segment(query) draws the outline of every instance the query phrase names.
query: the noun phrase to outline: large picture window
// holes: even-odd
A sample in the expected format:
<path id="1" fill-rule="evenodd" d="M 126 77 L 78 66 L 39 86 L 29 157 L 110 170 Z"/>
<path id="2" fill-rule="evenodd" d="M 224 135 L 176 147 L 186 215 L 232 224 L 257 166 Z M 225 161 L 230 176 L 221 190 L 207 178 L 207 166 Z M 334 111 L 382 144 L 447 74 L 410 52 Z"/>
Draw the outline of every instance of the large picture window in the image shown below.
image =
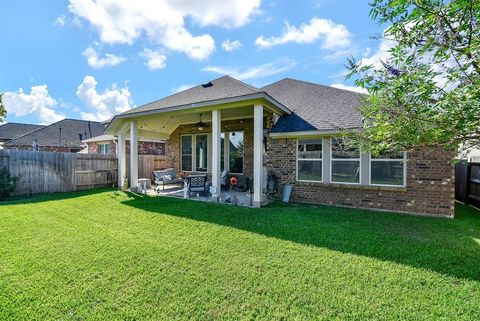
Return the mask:
<path id="1" fill-rule="evenodd" d="M 331 181 L 336 183 L 359 184 L 360 182 L 360 151 L 356 148 L 345 145 L 343 139 L 339 138 L 332 138 L 331 151 Z"/>
<path id="2" fill-rule="evenodd" d="M 375 185 L 380 185 L 405 186 L 405 169 L 406 171 L 405 153 L 401 152 L 399 153 L 385 153 L 381 155 L 375 157 L 371 155 L 370 162 L 370 184 Z"/>
<path id="3" fill-rule="evenodd" d="M 310 181 L 321 182 L 323 178 L 322 175 L 322 164 L 323 148 L 322 139 L 302 139 L 298 140 L 297 149 L 297 180 L 302 181 Z"/>

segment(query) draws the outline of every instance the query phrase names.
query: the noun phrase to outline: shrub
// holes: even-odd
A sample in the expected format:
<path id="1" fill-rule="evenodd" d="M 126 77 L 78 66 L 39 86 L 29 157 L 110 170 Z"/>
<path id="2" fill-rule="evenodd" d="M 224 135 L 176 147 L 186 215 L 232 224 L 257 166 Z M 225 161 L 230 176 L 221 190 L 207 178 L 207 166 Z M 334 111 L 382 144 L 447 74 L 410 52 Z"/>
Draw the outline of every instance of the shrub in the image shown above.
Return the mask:
<path id="1" fill-rule="evenodd" d="M 17 183 L 19 178 L 11 175 L 10 174 L 5 167 L 1 167 L 0 170 L 0 200 L 1 200 L 9 196 L 9 194 L 15 190 Z"/>

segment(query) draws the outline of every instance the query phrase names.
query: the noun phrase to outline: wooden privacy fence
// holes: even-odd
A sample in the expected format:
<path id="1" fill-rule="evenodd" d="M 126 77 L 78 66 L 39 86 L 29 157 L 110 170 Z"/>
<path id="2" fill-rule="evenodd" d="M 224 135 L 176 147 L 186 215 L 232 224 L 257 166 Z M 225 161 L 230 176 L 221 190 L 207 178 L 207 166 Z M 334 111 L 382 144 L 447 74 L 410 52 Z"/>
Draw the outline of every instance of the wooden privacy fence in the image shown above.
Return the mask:
<path id="1" fill-rule="evenodd" d="M 40 152 L 17 150 L 0 150 L 0 166 L 6 167 L 10 174 L 19 177 L 16 190 L 11 196 L 17 196 L 46 193 L 63 192 L 91 189 L 101 187 L 111 187 L 116 185 L 117 179 L 117 160 L 116 156 L 104 155 L 48 152 Z"/>
<path id="2" fill-rule="evenodd" d="M 480 162 L 477 163 L 461 161 L 455 165 L 455 198 L 458 200 L 467 204 L 470 204 L 480 208 Z"/>
<path id="3" fill-rule="evenodd" d="M 138 178 L 148 178 L 152 179 L 152 173 L 154 170 L 165 169 L 166 165 L 165 155 L 138 155 Z M 127 158 L 127 177 L 131 176 L 130 175 L 130 155 L 127 155 L 126 160 Z"/>

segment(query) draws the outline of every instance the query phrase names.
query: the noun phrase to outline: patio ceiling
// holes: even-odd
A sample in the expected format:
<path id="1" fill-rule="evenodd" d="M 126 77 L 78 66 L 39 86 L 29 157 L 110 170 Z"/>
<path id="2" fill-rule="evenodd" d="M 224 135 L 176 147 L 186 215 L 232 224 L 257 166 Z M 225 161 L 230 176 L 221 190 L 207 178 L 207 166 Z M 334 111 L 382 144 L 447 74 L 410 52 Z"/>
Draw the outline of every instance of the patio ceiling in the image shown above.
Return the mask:
<path id="1" fill-rule="evenodd" d="M 115 124 L 110 124 L 106 131 L 114 133 L 122 127 L 122 123 L 125 124 L 134 119 L 138 125 L 138 134 L 142 137 L 160 139 L 168 139 L 170 135 L 179 125 L 199 123 L 201 113 L 203 122 L 210 123 L 212 119 L 212 115 L 211 111 L 215 109 L 222 109 L 221 121 L 238 119 L 253 118 L 253 104 L 242 105 L 236 104 L 232 106 L 223 106 L 223 108 L 213 107 L 208 107 L 190 108 L 190 109 L 156 113 L 144 115 L 132 116 L 127 119 L 117 119 Z M 273 112 L 265 107 L 265 114 L 270 114 Z M 126 133 L 130 132 L 127 129 Z"/>

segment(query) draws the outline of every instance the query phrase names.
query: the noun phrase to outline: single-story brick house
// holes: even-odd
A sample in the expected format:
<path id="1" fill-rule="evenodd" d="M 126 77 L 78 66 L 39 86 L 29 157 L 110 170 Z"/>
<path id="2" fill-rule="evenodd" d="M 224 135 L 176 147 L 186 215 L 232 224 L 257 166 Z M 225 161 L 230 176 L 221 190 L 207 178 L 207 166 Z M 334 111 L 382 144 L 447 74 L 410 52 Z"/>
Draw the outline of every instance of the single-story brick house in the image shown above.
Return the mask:
<path id="1" fill-rule="evenodd" d="M 103 134 L 106 124 L 101 122 L 89 121 L 73 119 L 64 119 L 46 126 L 42 126 L 26 134 L 11 140 L 4 144 L 4 148 L 11 149 L 30 150 L 77 153 L 83 149 L 83 140 Z"/>
<path id="2" fill-rule="evenodd" d="M 217 79 L 147 104 L 115 116 L 106 128 L 106 133 L 119 136 L 119 177 L 125 178 L 126 160 L 125 142 L 128 134 L 133 150 L 138 150 L 138 136 L 166 140 L 166 160 L 168 165 L 183 173 L 208 173 L 212 182 L 213 199 L 217 199 L 220 185 L 220 175 L 223 170 L 249 176 L 253 181 L 253 206 L 261 206 L 266 200 L 266 172 L 272 173 L 276 177 L 277 197 L 281 197 L 282 189 L 285 184 L 293 185 L 291 200 L 297 202 L 335 205 L 452 217 L 454 201 L 454 152 L 437 149 L 419 150 L 406 153 L 391 153 L 376 157 L 355 149 L 345 150 L 342 146 L 340 130 L 359 130 L 362 126 L 362 119 L 357 109 L 364 96 L 358 93 L 294 79 L 284 79 L 261 88 L 251 86 L 228 76 Z M 138 187 L 138 166 L 132 154 L 130 186 Z M 119 179 L 120 185 L 124 184 L 125 179 Z"/>

